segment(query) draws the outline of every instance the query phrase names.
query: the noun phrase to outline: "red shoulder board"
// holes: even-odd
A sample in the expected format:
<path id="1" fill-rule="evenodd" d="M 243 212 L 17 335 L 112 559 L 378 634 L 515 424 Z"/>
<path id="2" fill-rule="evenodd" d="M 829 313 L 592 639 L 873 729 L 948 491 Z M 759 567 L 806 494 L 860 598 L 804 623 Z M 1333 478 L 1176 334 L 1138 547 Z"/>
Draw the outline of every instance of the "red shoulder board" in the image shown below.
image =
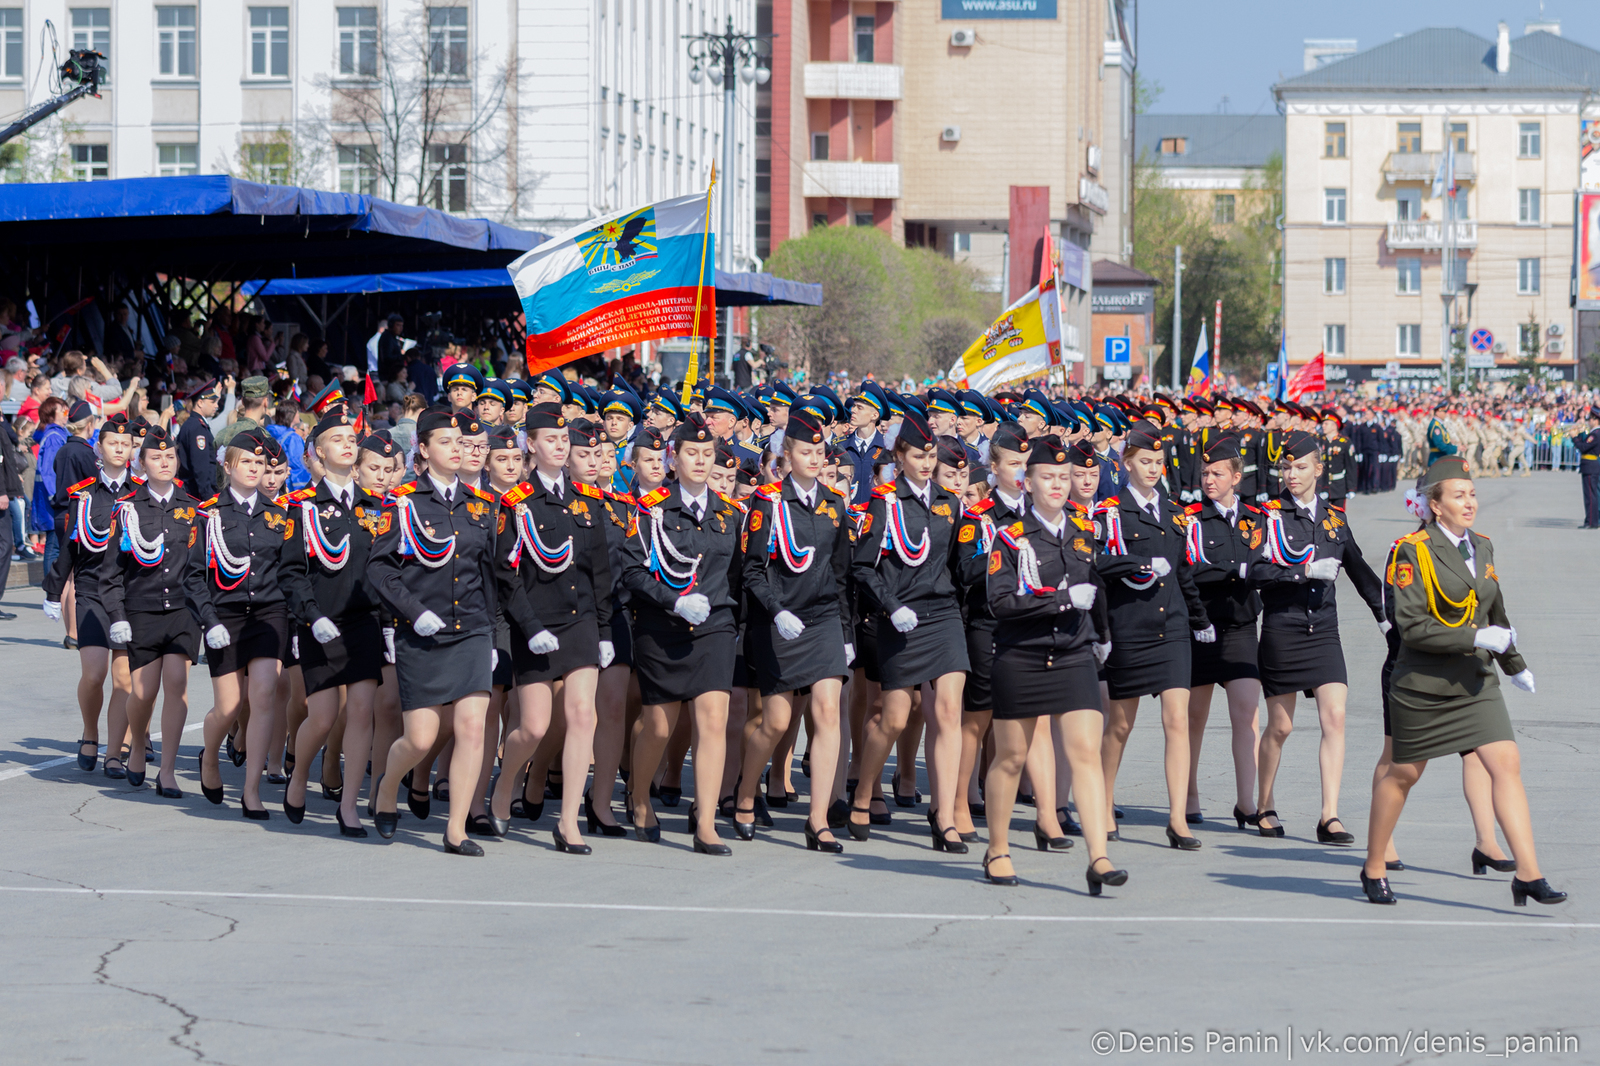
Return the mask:
<path id="1" fill-rule="evenodd" d="M 876 487 L 872 491 L 875 496 L 883 497 L 893 495 L 896 490 L 896 481 L 891 481 Z"/>
<path id="2" fill-rule="evenodd" d="M 1012 524 L 1007 531 L 1011 537 L 1016 537 L 1021 536 L 1023 532 L 1023 522 L 1019 520 Z"/>
<path id="3" fill-rule="evenodd" d="M 90 486 L 98 479 L 97 476 L 92 476 L 70 486 L 68 490 L 69 494 L 77 492 Z"/>
<path id="4" fill-rule="evenodd" d="M 276 506 L 287 510 L 290 504 L 291 495 L 285 494 L 276 498 L 273 502 Z"/>
<path id="5" fill-rule="evenodd" d="M 592 485 L 586 483 L 573 481 L 573 485 L 576 492 L 583 495 L 598 499 L 603 497 L 601 490 Z"/>
<path id="6" fill-rule="evenodd" d="M 782 480 L 759 486 L 755 491 L 765 499 L 770 499 L 777 498 L 781 493 Z"/>
<path id="7" fill-rule="evenodd" d="M 488 502 L 498 504 L 499 501 L 496 496 L 492 493 L 476 486 L 468 486 L 473 493 L 481 499 L 488 501 Z"/>
<path id="8" fill-rule="evenodd" d="M 991 497 L 982 500 L 973 506 L 965 509 L 963 513 L 963 517 L 977 518 L 993 508 L 994 504 L 993 498 Z"/>
<path id="9" fill-rule="evenodd" d="M 133 474 L 130 478 L 130 483 L 137 485 L 144 485 L 147 479 Z"/>
<path id="10" fill-rule="evenodd" d="M 670 489 L 666 487 L 661 487 L 641 497 L 637 501 L 638 508 L 646 511 L 660 504 L 670 496 Z"/>
<path id="11" fill-rule="evenodd" d="M 632 494 L 606 491 L 606 498 L 622 502 L 626 504 L 633 505 L 637 502 Z"/>
<path id="12" fill-rule="evenodd" d="M 208 508 L 217 503 L 220 497 L 220 494 L 216 494 L 201 502 L 200 507 L 204 508 Z"/>
<path id="13" fill-rule="evenodd" d="M 389 498 L 396 498 L 413 493 L 416 489 L 416 482 L 408 482 L 396 487 L 389 492 Z"/>
<path id="14" fill-rule="evenodd" d="M 1266 501 L 1266 507 L 1273 510 L 1281 510 L 1282 504 L 1280 500 L 1274 499 L 1272 500 Z"/>
<path id="15" fill-rule="evenodd" d="M 1329 510 L 1344 512 L 1345 508 L 1343 506 L 1331 503 L 1328 503 Z"/>
<path id="16" fill-rule="evenodd" d="M 1113 496 L 1107 498 L 1097 505 L 1097 509 L 1102 509 L 1117 506 L 1121 503 L 1118 496 Z"/>
<path id="17" fill-rule="evenodd" d="M 286 498 L 290 500 L 301 501 L 314 498 L 318 490 L 315 486 L 308 486 L 291 493 Z"/>
<path id="18" fill-rule="evenodd" d="M 117 502 L 125 501 L 131 499 L 135 494 L 135 492 L 131 491 L 126 494 L 118 498 Z"/>
<path id="19" fill-rule="evenodd" d="M 501 497 L 501 502 L 507 505 L 514 506 L 521 503 L 530 497 L 534 491 L 531 484 L 525 481 L 519 483 Z"/>
<path id="20" fill-rule="evenodd" d="M 1245 502 L 1243 505 L 1244 509 L 1252 513 L 1261 513 L 1261 509 Z"/>
<path id="21" fill-rule="evenodd" d="M 841 500 L 845 498 L 843 493 L 840 492 L 832 486 L 824 485 L 823 487 L 823 491 Z"/>
<path id="22" fill-rule="evenodd" d="M 1186 507 L 1184 513 L 1188 515 L 1197 515 L 1202 511 L 1203 505 L 1199 503 L 1194 503 Z"/>

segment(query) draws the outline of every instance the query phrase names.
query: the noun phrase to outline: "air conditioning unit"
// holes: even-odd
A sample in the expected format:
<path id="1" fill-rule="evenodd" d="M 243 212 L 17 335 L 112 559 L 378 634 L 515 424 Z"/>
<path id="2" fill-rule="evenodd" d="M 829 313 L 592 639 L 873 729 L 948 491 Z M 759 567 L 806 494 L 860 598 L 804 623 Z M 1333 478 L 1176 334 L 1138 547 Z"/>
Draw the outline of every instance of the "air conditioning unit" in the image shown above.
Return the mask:
<path id="1" fill-rule="evenodd" d="M 1551 323 L 1547 331 L 1550 337 L 1559 337 L 1563 335 L 1564 331 L 1564 327 L 1559 323 Z"/>
<path id="2" fill-rule="evenodd" d="M 1506 353 L 1506 347 L 1504 342 L 1495 342 L 1492 351 L 1494 355 L 1502 355 Z"/>
<path id="3" fill-rule="evenodd" d="M 950 41 L 951 47 L 972 47 L 976 42 L 976 29 L 962 28 L 952 30 Z"/>
<path id="4" fill-rule="evenodd" d="M 1546 351 L 1551 354 L 1561 354 L 1564 350 L 1564 341 L 1560 339 L 1554 339 L 1549 341 L 1546 347 Z"/>
<path id="5" fill-rule="evenodd" d="M 942 127 L 941 138 L 942 142 L 952 143 L 961 141 L 961 126 L 953 125 Z"/>

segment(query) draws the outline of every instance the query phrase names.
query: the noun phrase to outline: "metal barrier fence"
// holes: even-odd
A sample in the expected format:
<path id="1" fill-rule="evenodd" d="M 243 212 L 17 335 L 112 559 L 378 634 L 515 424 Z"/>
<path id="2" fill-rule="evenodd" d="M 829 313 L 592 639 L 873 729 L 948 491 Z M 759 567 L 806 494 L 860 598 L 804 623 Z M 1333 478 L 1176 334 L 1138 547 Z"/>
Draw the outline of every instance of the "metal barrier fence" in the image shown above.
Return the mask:
<path id="1" fill-rule="evenodd" d="M 1571 440 L 1563 436 L 1553 436 L 1547 433 L 1536 434 L 1532 447 L 1531 467 L 1538 470 L 1577 470 L 1579 463 L 1579 453 Z"/>

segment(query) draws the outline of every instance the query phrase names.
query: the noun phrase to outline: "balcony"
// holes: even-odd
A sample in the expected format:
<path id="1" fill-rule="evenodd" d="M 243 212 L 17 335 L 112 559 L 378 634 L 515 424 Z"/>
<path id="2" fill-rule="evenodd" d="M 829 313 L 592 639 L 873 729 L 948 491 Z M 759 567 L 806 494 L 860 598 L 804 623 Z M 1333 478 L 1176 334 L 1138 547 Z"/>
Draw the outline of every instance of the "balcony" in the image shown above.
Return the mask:
<path id="1" fill-rule="evenodd" d="M 810 198 L 835 197 L 886 199 L 898 199 L 901 195 L 901 172 L 899 163 L 883 163 L 811 160 L 803 163 L 803 196 Z"/>
<path id="2" fill-rule="evenodd" d="M 1098 214 L 1105 215 L 1109 209 L 1109 196 L 1107 190 L 1097 182 L 1087 177 L 1080 177 L 1079 188 L 1079 203 Z"/>
<path id="3" fill-rule="evenodd" d="M 1442 249 L 1446 242 L 1446 223 L 1441 220 L 1391 221 L 1387 229 L 1387 245 L 1391 250 L 1406 249 Z M 1477 221 L 1464 220 L 1448 223 L 1454 229 L 1454 242 L 1457 248 L 1474 248 L 1478 245 Z"/>
<path id="4" fill-rule="evenodd" d="M 903 69 L 900 65 L 883 63 L 814 63 L 805 63 L 803 74 L 804 95 L 808 99 L 898 100 L 902 99 Z"/>
<path id="5" fill-rule="evenodd" d="M 1387 158 L 1383 167 L 1386 183 L 1416 182 L 1431 183 L 1443 157 L 1444 152 L 1401 153 L 1392 151 Z M 1474 181 L 1476 177 L 1475 156 L 1470 152 L 1455 152 L 1454 172 L 1457 181 Z"/>

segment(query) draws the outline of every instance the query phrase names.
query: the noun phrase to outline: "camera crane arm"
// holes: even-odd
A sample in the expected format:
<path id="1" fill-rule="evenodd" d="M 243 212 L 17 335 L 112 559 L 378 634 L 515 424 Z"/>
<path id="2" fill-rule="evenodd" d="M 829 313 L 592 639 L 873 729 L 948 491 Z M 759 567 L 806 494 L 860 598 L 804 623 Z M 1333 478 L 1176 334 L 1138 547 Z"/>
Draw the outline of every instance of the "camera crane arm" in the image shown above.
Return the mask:
<path id="1" fill-rule="evenodd" d="M 71 103 L 87 95 L 99 98 L 100 62 L 104 57 L 96 51 L 72 50 L 68 61 L 59 69 L 63 80 L 79 82 L 73 88 L 37 106 L 0 132 L 0 144 L 7 142 Z"/>

